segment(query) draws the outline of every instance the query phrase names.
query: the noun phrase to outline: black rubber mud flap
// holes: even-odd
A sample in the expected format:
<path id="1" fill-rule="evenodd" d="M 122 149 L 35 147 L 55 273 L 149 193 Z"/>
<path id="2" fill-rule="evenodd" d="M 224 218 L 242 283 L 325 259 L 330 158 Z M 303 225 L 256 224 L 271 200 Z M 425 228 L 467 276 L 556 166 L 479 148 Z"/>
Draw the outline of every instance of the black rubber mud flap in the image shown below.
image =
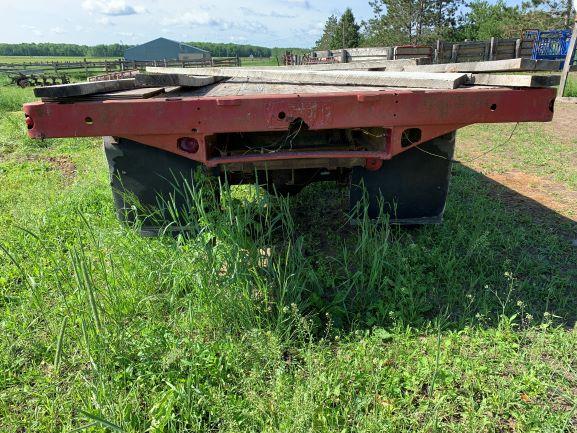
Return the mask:
<path id="1" fill-rule="evenodd" d="M 179 209 L 191 204 L 186 204 L 186 198 L 182 191 L 183 182 L 192 182 L 195 170 L 199 163 L 162 150 L 123 138 L 104 137 L 104 147 L 109 167 L 112 191 L 118 217 L 122 222 L 134 223 L 138 218 L 142 223 L 142 234 L 150 236 L 158 234 L 160 229 L 167 224 L 170 220 L 167 210 L 162 208 L 169 203 L 174 203 L 175 207 Z"/>
<path id="2" fill-rule="evenodd" d="M 391 223 L 415 225 L 422 224 L 434 224 L 442 222 L 449 184 L 455 145 L 455 131 L 424 143 L 419 146 L 422 150 L 413 148 L 400 154 L 388 161 L 383 161 L 382 167 L 376 171 L 370 171 L 362 167 L 353 168 L 351 176 L 350 201 L 351 210 L 355 210 L 357 204 L 363 200 L 364 193 L 368 204 L 368 214 L 371 219 L 378 219 L 381 206 L 384 214 L 389 216 Z M 360 215 L 352 215 L 357 219 Z"/>

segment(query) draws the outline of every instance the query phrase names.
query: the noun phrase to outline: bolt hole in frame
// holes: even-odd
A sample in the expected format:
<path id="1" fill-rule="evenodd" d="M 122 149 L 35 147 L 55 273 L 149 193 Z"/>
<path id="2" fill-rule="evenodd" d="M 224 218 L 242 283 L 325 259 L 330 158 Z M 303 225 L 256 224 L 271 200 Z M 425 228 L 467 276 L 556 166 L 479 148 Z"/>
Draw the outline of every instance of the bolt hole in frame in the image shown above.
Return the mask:
<path id="1" fill-rule="evenodd" d="M 177 140 L 177 145 L 179 149 L 185 152 L 195 154 L 193 153 L 197 153 L 200 147 L 198 140 L 194 138 L 186 137 L 182 137 Z"/>
<path id="2" fill-rule="evenodd" d="M 34 128 L 34 122 L 32 118 L 27 114 L 25 114 L 25 122 L 27 126 L 27 129 L 30 130 Z"/>
<path id="3" fill-rule="evenodd" d="M 403 131 L 401 138 L 401 147 L 405 148 L 412 145 L 412 144 L 420 142 L 422 137 L 422 132 L 420 128 L 408 128 Z"/>
<path id="4" fill-rule="evenodd" d="M 88 116 L 84 119 L 85 124 L 89 125 L 93 125 L 94 121 L 93 121 L 92 117 Z"/>

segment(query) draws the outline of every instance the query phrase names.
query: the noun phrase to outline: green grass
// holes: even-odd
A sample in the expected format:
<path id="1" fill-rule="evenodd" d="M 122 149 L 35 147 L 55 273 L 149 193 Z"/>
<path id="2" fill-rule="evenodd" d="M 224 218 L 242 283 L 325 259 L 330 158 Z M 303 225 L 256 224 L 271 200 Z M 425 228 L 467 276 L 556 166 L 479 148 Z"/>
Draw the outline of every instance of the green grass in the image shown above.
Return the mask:
<path id="1" fill-rule="evenodd" d="M 564 96 L 571 97 L 577 97 L 577 74 L 573 73 L 571 74 L 570 74 L 567 82 L 564 94 Z"/>
<path id="2" fill-rule="evenodd" d="M 518 170 L 555 180 L 577 191 L 577 164 L 567 163 L 576 157 L 575 148 L 577 141 L 577 135 L 571 140 L 555 140 L 537 124 L 518 124 L 510 141 L 508 138 L 515 127 L 515 124 L 497 124 L 489 128 L 485 125 L 477 125 L 464 129 L 460 135 L 461 139 L 474 144 L 475 153 L 469 154 L 471 149 L 458 149 L 459 156 L 464 162 L 473 159 L 487 151 L 491 150 L 491 157 L 477 161 L 483 169 L 495 172 L 502 172 L 512 170 Z M 504 144 L 496 148 L 493 147 Z"/>
<path id="3" fill-rule="evenodd" d="M 254 59 L 246 58 L 241 58 L 241 65 L 244 66 L 278 66 L 278 63 L 276 57 L 273 57 L 269 58 L 252 58 Z M 283 59 L 279 59 L 280 62 Z"/>
<path id="4" fill-rule="evenodd" d="M 116 221 L 100 139 L 28 140 L 19 104 L 32 98 L 29 90 L 1 87 L 0 100 L 0 338 L 0 432 L 65 431 L 87 425 L 87 431 L 165 432 L 188 431 L 450 432 L 543 431 L 574 431 L 577 425 L 577 334 L 573 328 L 577 314 L 577 251 L 554 224 L 535 223 L 531 215 L 495 199 L 484 176 L 464 166 L 455 166 L 444 225 L 408 230 L 368 224 L 349 226 L 343 209 L 347 194 L 329 182 L 308 188 L 296 199 L 279 199 L 248 188 L 224 191 L 220 206 L 211 202 L 195 205 L 201 233 L 193 237 L 145 239 Z M 510 159 L 537 171 L 550 160 L 561 181 L 573 186 L 573 167 L 563 166 L 549 150 L 555 145 L 553 137 L 541 134 L 531 156 L 521 146 L 527 136 L 518 137 Z M 478 142 L 498 140 L 511 125 L 490 129 Z M 484 128 L 465 129 L 464 137 L 476 137 Z M 75 167 L 75 175 L 63 169 L 62 160 Z"/>

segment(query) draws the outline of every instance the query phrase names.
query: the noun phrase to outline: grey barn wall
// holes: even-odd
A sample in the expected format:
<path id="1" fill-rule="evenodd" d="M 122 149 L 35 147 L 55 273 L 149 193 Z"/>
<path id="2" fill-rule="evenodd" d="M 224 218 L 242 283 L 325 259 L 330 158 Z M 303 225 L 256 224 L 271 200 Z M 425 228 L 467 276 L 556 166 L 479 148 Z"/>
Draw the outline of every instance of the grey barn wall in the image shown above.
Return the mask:
<path id="1" fill-rule="evenodd" d="M 146 61 L 179 60 L 194 60 L 211 59 L 210 53 L 201 49 L 164 38 L 158 38 L 158 39 L 130 48 L 125 51 L 125 59 L 132 61 Z"/>

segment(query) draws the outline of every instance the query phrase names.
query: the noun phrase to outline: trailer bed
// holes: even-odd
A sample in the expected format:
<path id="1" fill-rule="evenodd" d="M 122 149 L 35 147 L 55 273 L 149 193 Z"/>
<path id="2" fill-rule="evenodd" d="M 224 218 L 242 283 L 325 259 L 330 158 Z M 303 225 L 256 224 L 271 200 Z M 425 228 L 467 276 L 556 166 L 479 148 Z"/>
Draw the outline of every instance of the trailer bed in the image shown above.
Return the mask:
<path id="1" fill-rule="evenodd" d="M 105 148 L 110 167 L 112 188 L 119 217 L 126 221 L 137 221 L 158 205 L 158 196 L 165 201 L 176 198 L 175 179 L 193 181 L 192 172 L 203 165 L 206 172 L 230 184 L 253 182 L 261 184 L 276 192 L 294 194 L 311 182 L 330 179 L 349 183 L 351 210 L 364 200 L 366 187 L 369 218 L 379 218 L 384 203 L 391 222 L 402 224 L 437 223 L 441 221 L 446 200 L 455 143 L 455 130 L 476 123 L 551 121 L 556 93 L 554 88 L 513 88 L 468 85 L 455 89 L 430 89 L 327 85 L 298 85 L 236 78 L 197 88 L 167 87 L 86 95 L 26 104 L 24 108 L 29 134 L 34 138 L 105 136 Z M 137 197 L 145 210 L 135 211 L 126 194 Z M 154 227 L 162 227 L 169 212 L 161 211 L 162 220 L 145 222 Z M 188 202 L 183 199 L 174 205 L 185 209 Z"/>
<path id="2" fill-rule="evenodd" d="M 466 86 L 456 89 L 404 89 L 349 86 L 295 85 L 279 83 L 262 83 L 235 79 L 196 89 L 171 89 L 170 94 L 154 93 L 149 98 L 136 99 L 132 97 L 123 99 L 117 95 L 104 96 L 98 101 L 71 98 L 54 102 L 38 102 L 24 105 L 30 135 L 35 138 L 97 136 L 123 137 L 165 150 L 212 167 L 226 164 L 253 163 L 273 160 L 328 159 L 367 159 L 387 160 L 423 142 L 470 124 L 507 122 L 550 121 L 553 115 L 555 88 L 496 88 L 485 86 Z M 301 125 L 300 131 L 356 130 L 363 129 L 380 138 L 366 146 L 343 149 L 326 146 L 304 149 L 280 148 L 273 152 L 215 152 L 218 143 L 234 134 L 258 133 L 263 134 L 277 133 L 286 134 L 297 124 Z M 183 146 L 183 142 L 191 142 L 194 146 Z"/>

